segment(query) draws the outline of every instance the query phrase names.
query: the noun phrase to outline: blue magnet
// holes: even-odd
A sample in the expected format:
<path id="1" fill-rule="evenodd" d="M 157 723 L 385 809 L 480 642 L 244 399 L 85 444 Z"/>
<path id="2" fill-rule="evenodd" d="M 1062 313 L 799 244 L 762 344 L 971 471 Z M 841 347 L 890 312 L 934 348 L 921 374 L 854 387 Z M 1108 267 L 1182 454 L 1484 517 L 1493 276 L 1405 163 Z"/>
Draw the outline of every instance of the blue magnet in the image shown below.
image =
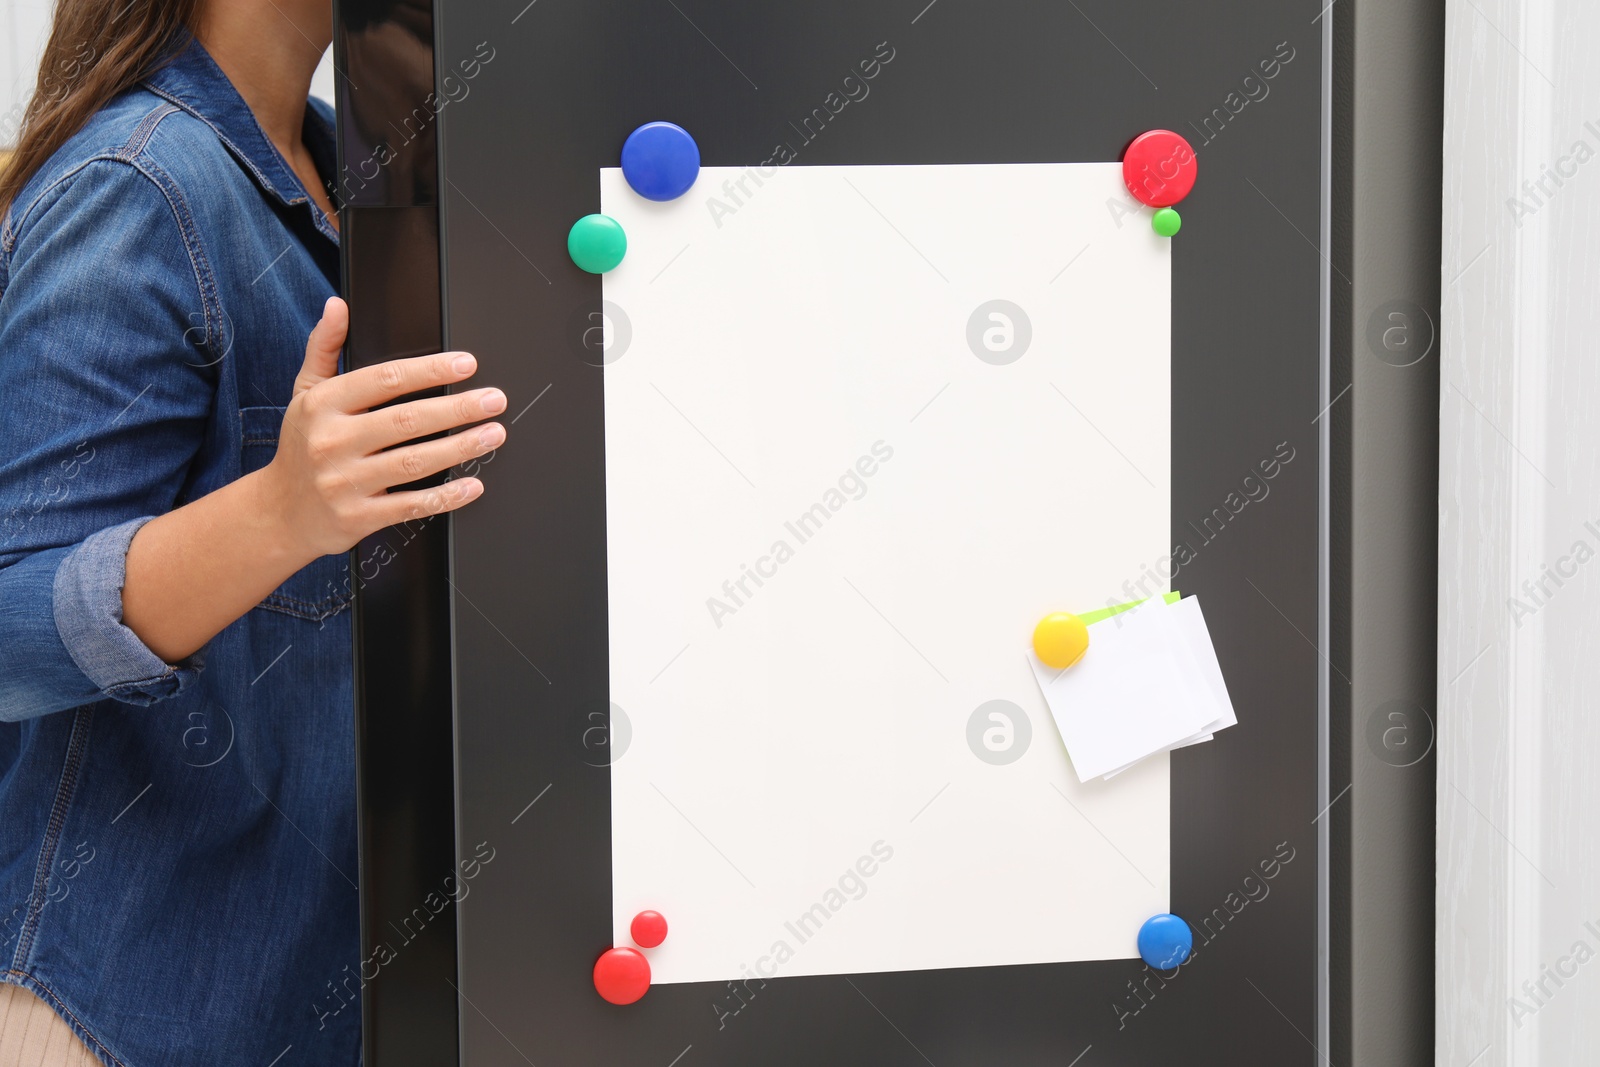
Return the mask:
<path id="1" fill-rule="evenodd" d="M 1178 967 L 1188 958 L 1193 944 L 1193 934 L 1187 922 L 1172 914 L 1159 914 L 1146 921 L 1139 930 L 1137 941 L 1139 954 L 1145 963 L 1155 970 L 1170 970 Z"/>
<path id="2" fill-rule="evenodd" d="M 628 184 L 640 195 L 652 201 L 670 201 L 682 195 L 695 183 L 700 165 L 700 155 L 697 144 L 687 131 L 672 123 L 657 121 L 640 126 L 628 136 L 621 151 L 621 169 Z"/>

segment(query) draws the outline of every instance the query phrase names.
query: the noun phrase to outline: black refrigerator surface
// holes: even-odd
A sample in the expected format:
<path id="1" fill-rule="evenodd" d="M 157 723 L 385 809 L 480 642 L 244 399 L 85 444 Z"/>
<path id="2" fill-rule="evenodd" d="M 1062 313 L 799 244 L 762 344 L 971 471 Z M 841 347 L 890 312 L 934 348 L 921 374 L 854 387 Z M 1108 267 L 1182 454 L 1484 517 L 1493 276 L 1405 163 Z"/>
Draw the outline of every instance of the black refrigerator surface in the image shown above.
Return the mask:
<path id="1" fill-rule="evenodd" d="M 454 516 L 379 535 L 358 552 L 359 584 L 365 1054 L 369 1067 L 547 1065 L 1319 1064 L 1327 1037 L 1326 419 L 1326 27 L 1317 3 L 1036 0 L 758 4 L 689 0 L 343 3 L 338 5 L 343 203 L 353 366 L 438 349 L 476 353 L 479 384 L 506 390 L 508 442 L 472 467 L 486 495 Z M 1213 650 L 1236 723 L 1143 747 L 1131 769 L 1091 763 L 1084 701 L 1113 734 L 1203 701 L 1204 651 Z M 1185 612 L 1203 606 L 1205 650 L 1126 662 L 1117 687 L 1092 675 L 1158 611 Z M 1039 673 L 1030 634 L 1050 610 L 1084 615 L 1172 591 L 1184 599 L 1091 623 L 1081 664 Z M 624 174 L 624 142 L 651 121 L 688 131 L 701 168 L 687 191 L 663 200 L 684 146 L 670 134 Z M 1139 958 L 1140 915 L 1175 914 L 1191 943 L 1183 964 L 1154 968 Z M 609 949 L 627 949 L 613 991 L 642 956 L 652 975 L 642 999 L 617 1005 L 597 991 L 596 964 Z M 1121 163 L 1146 131 L 1168 131 L 1138 193 Z M 664 943 L 635 942 L 629 916 L 653 908 L 666 917 Z"/>

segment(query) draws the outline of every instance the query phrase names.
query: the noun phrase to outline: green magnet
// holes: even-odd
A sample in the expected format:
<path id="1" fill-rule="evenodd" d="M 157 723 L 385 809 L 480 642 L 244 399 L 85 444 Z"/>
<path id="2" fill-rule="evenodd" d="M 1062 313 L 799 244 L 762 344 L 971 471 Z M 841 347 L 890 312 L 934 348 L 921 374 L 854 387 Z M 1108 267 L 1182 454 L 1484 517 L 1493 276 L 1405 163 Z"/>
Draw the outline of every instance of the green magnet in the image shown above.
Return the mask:
<path id="1" fill-rule="evenodd" d="M 592 274 L 601 274 L 616 268 L 623 260 L 627 246 L 626 233 L 615 219 L 602 214 L 590 214 L 581 218 L 572 226 L 568 236 L 568 250 L 573 262 L 581 269 Z"/>
<path id="2" fill-rule="evenodd" d="M 1152 219 L 1152 227 L 1155 233 L 1164 237 L 1171 237 L 1177 234 L 1181 227 L 1181 218 L 1178 212 L 1170 207 L 1162 207 L 1154 212 Z"/>

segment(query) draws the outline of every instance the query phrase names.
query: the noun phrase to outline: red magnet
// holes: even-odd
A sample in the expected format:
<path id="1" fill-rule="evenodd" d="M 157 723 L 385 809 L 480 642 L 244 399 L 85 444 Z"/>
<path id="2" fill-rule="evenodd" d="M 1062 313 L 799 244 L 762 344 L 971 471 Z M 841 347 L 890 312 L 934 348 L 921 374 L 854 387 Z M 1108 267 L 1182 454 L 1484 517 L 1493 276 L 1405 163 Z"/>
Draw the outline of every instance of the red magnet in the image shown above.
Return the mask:
<path id="1" fill-rule="evenodd" d="M 612 1004 L 623 1005 L 634 1003 L 644 996 L 650 985 L 651 974 L 648 962 L 637 950 L 624 947 L 609 949 L 601 955 L 594 968 L 593 977 L 595 988 L 601 997 Z"/>
<path id="2" fill-rule="evenodd" d="M 1140 134 L 1128 147 L 1123 160 L 1123 179 L 1130 194 L 1143 204 L 1153 207 L 1166 207 L 1181 201 L 1191 191 L 1197 176 L 1197 161 L 1193 149 L 1183 137 L 1171 131 L 1157 129 Z"/>
<path id="3" fill-rule="evenodd" d="M 636 944 L 643 948 L 656 948 L 666 939 L 668 929 L 666 920 L 660 913 L 652 910 L 646 910 L 637 914 L 631 922 L 630 933 Z"/>

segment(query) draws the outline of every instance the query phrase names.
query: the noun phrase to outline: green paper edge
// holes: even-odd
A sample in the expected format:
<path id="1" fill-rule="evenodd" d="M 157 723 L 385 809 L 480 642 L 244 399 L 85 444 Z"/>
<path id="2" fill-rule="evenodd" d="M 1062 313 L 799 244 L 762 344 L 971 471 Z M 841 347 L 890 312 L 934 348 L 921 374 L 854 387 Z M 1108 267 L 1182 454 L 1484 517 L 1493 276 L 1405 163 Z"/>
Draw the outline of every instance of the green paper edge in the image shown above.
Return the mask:
<path id="1" fill-rule="evenodd" d="M 1124 604 L 1108 607 L 1085 613 L 1080 613 L 1079 618 L 1087 626 L 1131 609 L 1145 601 L 1141 599 Z M 1177 590 L 1163 594 L 1166 603 L 1171 604 L 1180 599 L 1180 594 Z"/>

